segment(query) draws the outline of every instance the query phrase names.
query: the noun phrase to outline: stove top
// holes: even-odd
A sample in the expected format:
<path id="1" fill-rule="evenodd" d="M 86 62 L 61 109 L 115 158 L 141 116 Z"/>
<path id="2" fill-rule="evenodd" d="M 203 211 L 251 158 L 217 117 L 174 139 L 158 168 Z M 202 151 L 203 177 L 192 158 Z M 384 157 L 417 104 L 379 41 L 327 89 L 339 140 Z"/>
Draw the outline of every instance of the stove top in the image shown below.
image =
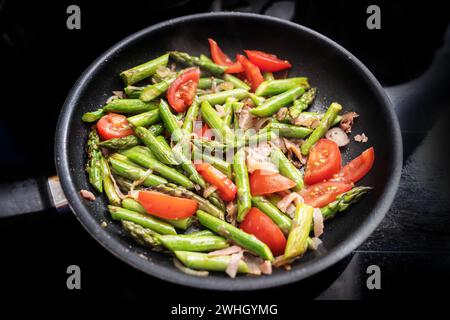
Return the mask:
<path id="1" fill-rule="evenodd" d="M 82 14 L 82 30 L 67 30 L 66 25 L 66 9 L 71 1 L 61 1 L 57 3 L 14 0 L 0 2 L 0 51 L 3 57 L 0 62 L 3 78 L 7 81 L 0 121 L 0 148 L 5 151 L 0 159 L 0 181 L 4 182 L 23 177 L 54 174 L 53 147 L 55 127 L 61 106 L 69 90 L 82 71 L 100 54 L 122 38 L 149 25 L 178 16 L 209 11 L 243 11 L 272 15 L 302 24 L 326 35 L 351 51 L 371 70 L 391 95 L 401 120 L 404 141 L 405 162 L 400 187 L 393 205 L 386 217 L 370 238 L 342 262 L 311 279 L 286 287 L 256 292 L 250 296 L 240 293 L 213 293 L 176 286 L 144 275 L 114 258 L 92 239 L 71 214 L 59 214 L 52 209 L 35 215 L 1 220 L 0 241 L 5 262 L 0 265 L 1 274 L 0 285 L 15 296 L 40 293 L 43 288 L 52 296 L 94 296 L 104 295 L 136 299 L 155 298 L 154 287 L 163 301 L 176 301 L 173 296 L 182 297 L 185 303 L 197 303 L 199 298 L 211 304 L 218 299 L 224 303 L 236 303 L 240 298 L 252 303 L 273 301 L 289 309 L 284 293 L 291 291 L 299 297 L 323 299 L 345 299 L 407 297 L 427 292 L 433 295 L 434 286 L 448 286 L 450 282 L 450 202 L 448 194 L 448 143 L 445 138 L 449 101 L 448 86 L 450 43 L 449 20 L 445 10 L 436 5 L 401 1 L 377 1 L 382 13 L 382 30 L 369 30 L 365 27 L 366 9 L 373 1 L 282 1 L 232 0 L 132 1 L 116 3 L 109 1 L 78 1 Z M 66 287 L 66 267 L 72 264 L 80 265 L 83 275 L 83 289 L 69 291 Z M 367 289 L 367 267 L 377 265 L 382 273 L 382 289 L 374 290 Z M 168 309 L 172 304 L 161 302 Z"/>

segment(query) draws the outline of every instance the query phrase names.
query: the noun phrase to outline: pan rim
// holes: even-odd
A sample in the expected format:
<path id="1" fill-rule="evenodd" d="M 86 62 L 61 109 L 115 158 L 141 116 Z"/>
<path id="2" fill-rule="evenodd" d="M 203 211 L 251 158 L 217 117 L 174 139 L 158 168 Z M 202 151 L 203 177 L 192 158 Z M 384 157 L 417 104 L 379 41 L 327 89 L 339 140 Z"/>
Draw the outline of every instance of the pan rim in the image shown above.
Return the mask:
<path id="1" fill-rule="evenodd" d="M 91 64 L 87 68 L 77 80 L 68 95 L 63 105 L 58 122 L 55 137 L 55 160 L 57 172 L 65 195 L 72 211 L 88 233 L 106 249 L 115 256 L 129 265 L 143 272 L 159 279 L 181 285 L 203 289 L 226 291 L 245 291 L 272 288 L 303 280 L 333 265 L 344 258 L 366 240 L 379 224 L 389 209 L 395 196 L 400 180 L 402 165 L 402 142 L 399 123 L 390 100 L 379 82 L 363 63 L 344 48 L 329 38 L 313 30 L 298 24 L 273 17 L 250 13 L 232 12 L 220 12 L 216 13 L 204 13 L 185 16 L 161 22 L 143 29 L 123 39 L 108 49 Z M 236 278 L 240 280 L 195 277 L 158 265 L 131 252 L 97 223 L 88 209 L 84 207 L 75 186 L 72 181 L 68 152 L 68 130 L 74 106 L 86 83 L 97 68 L 101 66 L 108 58 L 142 36 L 153 31 L 173 25 L 212 17 L 237 17 L 263 20 L 281 24 L 300 30 L 335 48 L 337 53 L 349 59 L 371 86 L 378 97 L 382 102 L 384 110 L 393 127 L 393 143 L 397 149 L 393 156 L 393 165 L 392 174 L 388 179 L 387 186 L 383 191 L 379 200 L 372 209 L 369 218 L 364 221 L 354 233 L 352 237 L 340 243 L 324 257 L 306 262 L 302 268 L 266 277 Z"/>

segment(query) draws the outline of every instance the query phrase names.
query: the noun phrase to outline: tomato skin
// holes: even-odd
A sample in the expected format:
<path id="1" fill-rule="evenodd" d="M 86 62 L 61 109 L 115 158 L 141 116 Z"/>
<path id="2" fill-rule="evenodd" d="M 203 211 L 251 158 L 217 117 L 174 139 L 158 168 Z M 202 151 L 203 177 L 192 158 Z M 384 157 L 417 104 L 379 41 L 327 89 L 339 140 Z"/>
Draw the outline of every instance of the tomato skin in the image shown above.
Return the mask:
<path id="1" fill-rule="evenodd" d="M 286 244 L 286 239 L 284 235 L 278 226 L 267 216 L 258 209 L 256 208 L 251 208 L 245 217 L 244 221 L 240 224 L 240 228 L 244 231 L 255 236 L 258 239 L 263 242 L 271 249 L 272 253 L 276 256 L 283 254 Z"/>
<path id="2" fill-rule="evenodd" d="M 139 203 L 143 206 L 148 214 L 156 216 L 161 218 L 168 219 L 180 219 L 189 217 L 195 214 L 198 207 L 198 203 L 194 200 L 176 197 L 167 195 L 159 192 L 151 191 L 139 191 L 138 199 Z"/>
<path id="3" fill-rule="evenodd" d="M 296 186 L 295 182 L 277 173 L 269 174 L 264 174 L 259 170 L 255 170 L 249 177 L 251 193 L 254 196 L 264 195 L 273 193 L 278 192 L 292 188 Z"/>
<path id="4" fill-rule="evenodd" d="M 225 201 L 230 201 L 234 200 L 237 192 L 237 188 L 235 184 L 224 174 L 219 170 L 214 167 L 208 163 L 201 163 L 196 165 L 196 169 L 208 183 L 214 185 L 217 189 L 219 196 Z"/>
<path id="5" fill-rule="evenodd" d="M 246 78 L 250 83 L 251 85 L 252 91 L 255 91 L 258 87 L 264 80 L 264 79 L 259 68 L 253 64 L 250 60 L 248 60 L 245 56 L 238 54 L 237 59 L 242 65 L 243 66 Z"/>
<path id="6" fill-rule="evenodd" d="M 210 46 L 211 56 L 214 62 L 219 65 L 228 67 L 227 68 L 225 72 L 226 73 L 239 73 L 244 71 L 242 64 L 238 61 L 234 62 L 230 59 L 228 57 L 220 48 L 217 43 L 217 42 L 210 38 L 208 38 L 208 41 Z"/>
<path id="7" fill-rule="evenodd" d="M 261 71 L 266 72 L 273 72 L 291 68 L 292 66 L 289 61 L 280 59 L 275 55 L 255 50 L 245 50 L 245 52 L 252 63 L 258 67 Z"/>
<path id="8" fill-rule="evenodd" d="M 180 112 L 184 112 L 192 103 L 196 93 L 200 76 L 200 72 L 199 68 L 191 68 L 186 71 L 179 76 L 169 87 L 167 93 L 167 98 L 170 105 L 175 111 Z"/>
<path id="9" fill-rule="evenodd" d="M 119 138 L 127 136 L 132 135 L 134 132 L 130 124 L 125 116 L 113 113 L 110 113 L 100 118 L 96 125 L 96 127 L 99 135 L 102 140 L 107 140 L 115 138 Z"/>
<path id="10" fill-rule="evenodd" d="M 312 148 L 308 158 L 304 180 L 306 184 L 311 185 L 331 178 L 341 170 L 341 154 L 339 148 L 335 142 L 327 139 L 320 139 Z"/>
<path id="11" fill-rule="evenodd" d="M 355 183 L 361 179 L 370 171 L 373 166 L 375 158 L 374 148 L 370 147 L 363 152 L 357 157 L 350 162 L 342 168 L 337 177 L 342 177 L 344 180 Z"/>
<path id="12" fill-rule="evenodd" d="M 338 195 L 348 191 L 353 188 L 353 183 L 348 183 L 328 181 L 329 182 L 323 182 L 312 185 L 307 188 L 300 191 L 300 194 L 303 198 L 306 204 L 310 205 L 316 208 L 321 208 L 334 201 Z"/>

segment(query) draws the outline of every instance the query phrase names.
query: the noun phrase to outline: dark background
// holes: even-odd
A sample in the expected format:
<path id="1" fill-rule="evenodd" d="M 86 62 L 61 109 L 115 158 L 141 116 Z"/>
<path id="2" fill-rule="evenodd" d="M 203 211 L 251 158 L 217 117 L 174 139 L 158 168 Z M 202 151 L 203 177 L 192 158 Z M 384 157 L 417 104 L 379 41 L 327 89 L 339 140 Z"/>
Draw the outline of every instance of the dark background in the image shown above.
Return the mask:
<path id="1" fill-rule="evenodd" d="M 159 310 L 164 314 L 170 305 L 180 303 L 279 303 L 282 314 L 295 306 L 290 303 L 295 298 L 344 299 L 410 297 L 435 297 L 439 289 L 450 285 L 450 201 L 448 195 L 448 159 L 447 125 L 449 104 L 450 46 L 449 12 L 437 1 L 418 2 L 406 1 L 266 1 L 262 0 L 128 1 L 118 3 L 111 1 L 48 1 L 0 0 L 0 63 L 2 78 L 2 111 L 0 117 L 0 183 L 32 176 L 47 176 L 55 174 L 53 155 L 54 132 L 60 109 L 68 92 L 83 70 L 102 52 L 128 35 L 154 23 L 187 14 L 222 10 L 247 11 L 274 15 L 297 22 L 324 34 L 348 49 L 370 69 L 384 86 L 394 89 L 392 98 L 401 121 L 404 142 L 405 164 L 400 188 L 392 208 L 376 232 L 346 260 L 313 279 L 285 287 L 253 293 L 213 293 L 176 286 L 146 276 L 117 260 L 90 238 L 72 214 L 49 210 L 37 214 L 0 220 L 0 286 L 12 298 L 41 295 L 56 297 L 101 297 L 158 299 Z M 82 291 L 66 290 L 66 267 L 71 264 L 80 265 L 82 272 Z M 366 287 L 366 267 L 372 264 L 380 265 L 382 273 L 382 289 L 369 291 Z M 381 30 L 367 30 L 366 25 L 366 7 L 375 3 L 381 7 Z M 81 9 L 81 30 L 67 30 L 66 25 L 66 7 L 77 3 Z"/>

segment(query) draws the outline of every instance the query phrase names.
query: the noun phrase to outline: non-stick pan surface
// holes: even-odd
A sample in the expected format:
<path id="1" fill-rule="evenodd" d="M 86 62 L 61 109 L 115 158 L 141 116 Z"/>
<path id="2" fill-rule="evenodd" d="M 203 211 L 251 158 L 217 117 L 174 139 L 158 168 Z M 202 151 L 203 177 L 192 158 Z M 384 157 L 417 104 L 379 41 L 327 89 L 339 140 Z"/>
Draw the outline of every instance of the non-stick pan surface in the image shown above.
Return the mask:
<path id="1" fill-rule="evenodd" d="M 332 265 L 347 255 L 365 240 L 380 222 L 389 208 L 396 192 L 401 171 L 402 155 L 401 137 L 397 120 L 384 90 L 366 67 L 350 53 L 331 40 L 305 27 L 274 18 L 252 14 L 234 13 L 211 13 L 184 17 L 164 22 L 135 33 L 112 47 L 90 65 L 75 84 L 64 105 L 58 124 L 55 149 L 57 170 L 66 196 L 74 213 L 91 235 L 113 254 L 135 268 L 158 278 L 183 285 L 218 290 L 250 290 L 272 287 L 294 282 L 310 276 Z M 321 250 L 308 253 L 293 265 L 292 270 L 276 269 L 271 276 L 252 277 L 243 275 L 231 280 L 225 274 L 212 273 L 206 279 L 187 275 L 176 269 L 168 255 L 152 252 L 135 244 L 122 230 L 117 222 L 112 221 L 106 209 L 107 202 L 103 195 L 90 203 L 79 196 L 79 189 L 90 189 L 84 168 L 86 161 L 84 149 L 89 127 L 80 120 L 82 113 L 96 109 L 102 105 L 112 91 L 122 89 L 122 84 L 118 75 L 121 71 L 172 50 L 180 50 L 194 54 L 209 53 L 207 37 L 213 37 L 230 56 L 245 49 L 256 49 L 274 53 L 289 60 L 293 66 L 290 75 L 300 75 L 309 77 L 311 83 L 320 89 L 312 110 L 324 110 L 333 100 L 341 103 L 345 110 L 355 111 L 361 115 L 353 129 L 353 133 L 364 133 L 370 138 L 367 144 L 352 143 L 342 151 L 344 164 L 369 146 L 375 146 L 376 160 L 372 171 L 358 184 L 374 186 L 374 190 L 361 201 L 326 224 Z M 109 225 L 105 228 L 100 227 L 102 220 Z M 80 49 L 80 54 L 89 47 Z"/>

